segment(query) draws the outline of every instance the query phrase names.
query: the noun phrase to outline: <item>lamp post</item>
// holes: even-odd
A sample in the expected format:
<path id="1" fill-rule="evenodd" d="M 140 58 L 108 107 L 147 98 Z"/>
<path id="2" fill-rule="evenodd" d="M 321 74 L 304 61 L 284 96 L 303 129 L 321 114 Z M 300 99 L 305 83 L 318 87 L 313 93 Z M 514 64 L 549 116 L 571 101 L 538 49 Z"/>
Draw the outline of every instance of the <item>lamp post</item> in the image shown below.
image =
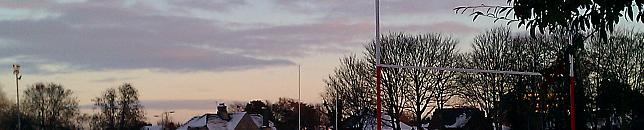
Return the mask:
<path id="1" fill-rule="evenodd" d="M 172 111 L 164 111 L 160 114 L 162 115 L 154 115 L 154 117 L 160 117 L 161 121 L 160 120 L 160 124 L 164 130 L 167 129 L 166 126 L 168 122 L 169 118 L 170 113 L 171 114 L 173 114 L 176 112 Z"/>
<path id="2" fill-rule="evenodd" d="M 298 130 L 301 130 L 301 65 L 298 65 Z"/>
<path id="3" fill-rule="evenodd" d="M 16 64 L 14 64 L 12 65 L 13 73 L 16 78 L 16 94 L 17 110 L 18 110 L 17 114 L 17 128 L 20 130 L 21 128 L 21 113 L 20 108 L 19 91 L 19 86 L 18 82 L 21 78 L 22 75 L 20 73 L 20 65 Z"/>

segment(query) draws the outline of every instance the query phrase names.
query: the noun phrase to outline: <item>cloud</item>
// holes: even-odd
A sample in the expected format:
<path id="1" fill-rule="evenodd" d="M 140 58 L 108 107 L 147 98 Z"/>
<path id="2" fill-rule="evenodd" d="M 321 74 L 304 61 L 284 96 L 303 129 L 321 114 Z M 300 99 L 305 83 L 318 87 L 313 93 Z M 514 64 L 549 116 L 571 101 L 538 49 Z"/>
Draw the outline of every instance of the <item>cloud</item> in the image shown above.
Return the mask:
<path id="1" fill-rule="evenodd" d="M 62 4 L 50 9 L 62 14 L 59 17 L 28 21 L 0 21 L 0 40 L 5 41 L 12 41 L 10 47 L 0 48 L 2 57 L 28 56 L 46 61 L 53 61 L 71 65 L 78 68 L 98 70 L 109 69 L 122 69 L 155 68 L 167 70 L 223 70 L 253 68 L 271 65 L 288 65 L 293 63 L 282 57 L 286 56 L 301 55 L 305 52 L 309 52 L 306 45 L 321 43 L 318 39 L 305 34 L 317 34 L 323 38 L 333 36 L 324 36 L 333 33 L 327 30 L 322 34 L 307 29 L 316 29 L 315 25 L 289 26 L 274 26 L 241 30 L 235 30 L 224 27 L 225 23 L 219 21 L 202 19 L 187 16 L 163 15 L 153 11 L 155 7 L 139 7 L 135 5 L 128 6 L 122 3 L 106 3 L 80 2 L 82 3 Z M 204 45 L 218 49 L 208 49 L 193 47 L 197 45 Z M 235 53 L 221 50 L 240 50 Z M 24 61 L 33 64 L 43 63 Z"/>
<path id="2" fill-rule="evenodd" d="M 93 80 L 90 81 L 93 82 L 105 82 L 109 83 L 118 82 L 131 80 L 136 79 L 138 79 L 138 77 L 108 77 L 110 78 L 105 78 Z"/>
<path id="3" fill-rule="evenodd" d="M 222 71 L 294 64 L 288 59 L 323 53 L 348 51 L 360 46 L 372 37 L 373 24 L 370 20 L 373 14 L 373 1 L 298 1 L 286 0 L 250 3 L 244 0 L 225 0 L 203 1 L 198 0 L 180 1 L 126 1 L 105 1 L 25 2 L 0 2 L 0 8 L 27 10 L 39 10 L 20 14 L 12 13 L 13 20 L 0 20 L 0 59 L 13 59 L 27 66 L 40 66 L 33 68 L 41 72 L 63 72 L 69 69 L 82 70 L 135 69 L 153 69 L 177 71 Z M 432 0 L 422 1 L 383 0 L 381 5 L 383 14 L 388 16 L 409 15 L 425 16 L 437 11 L 444 11 L 450 13 L 453 6 L 484 2 L 488 0 L 465 1 L 467 0 L 445 1 Z M 459 33 L 471 33 L 478 30 L 461 23 L 449 21 L 428 23 L 400 24 L 390 23 L 384 28 L 396 31 L 441 31 Z M 236 22 L 226 18 L 239 16 L 225 14 L 244 15 L 230 12 L 257 12 L 256 8 L 268 8 L 277 12 L 273 14 L 279 18 L 294 19 L 300 18 L 314 19 L 314 22 L 298 22 L 291 20 L 289 24 L 279 24 L 280 19 L 274 19 L 269 16 L 256 19 L 273 21 L 264 23 Z M 305 17 L 288 18 L 292 14 L 300 14 Z M 204 17 L 209 12 L 215 15 Z M 194 10 L 203 12 L 195 15 Z M 15 57 L 27 57 L 31 60 Z M 30 16 L 21 19 L 17 17 Z"/>
<path id="4" fill-rule="evenodd" d="M 184 10 L 184 11 L 192 9 L 199 9 L 212 11 L 227 12 L 237 7 L 250 4 L 245 0 L 182 0 L 180 1 L 168 1 L 168 4 L 175 6 L 177 8 Z"/>
<path id="5" fill-rule="evenodd" d="M 240 104 L 245 105 L 246 101 L 223 100 L 219 99 L 215 100 L 208 100 L 204 99 L 198 100 L 200 99 L 196 99 L 194 100 L 142 100 L 141 103 L 144 107 L 146 109 L 168 110 L 173 109 L 189 109 L 196 110 L 211 109 L 215 110 L 219 103 L 224 103 L 230 106 L 234 104 Z M 91 104 L 87 104 L 79 106 L 82 109 L 93 109 L 95 105 Z"/>
<path id="6" fill-rule="evenodd" d="M 36 10 L 30 9 L 14 8 L 16 9 L 8 8 L 0 8 L 0 21 L 12 21 L 33 20 L 37 20 L 55 17 L 58 17 L 60 14 L 44 11 L 46 10 Z"/>
<path id="7" fill-rule="evenodd" d="M 458 34 L 468 34 L 475 33 L 481 31 L 481 29 L 472 26 L 456 21 L 441 21 L 443 22 L 439 22 L 428 24 L 422 25 L 424 24 L 408 25 L 400 26 L 386 27 L 383 29 L 390 29 L 387 31 L 398 32 L 430 32 L 453 33 Z"/>
<path id="8" fill-rule="evenodd" d="M 327 15 L 322 19 L 352 19 L 369 18 L 373 17 L 375 5 L 374 1 L 354 0 L 325 0 L 311 1 L 289 0 L 276 0 L 277 5 L 282 8 L 292 10 L 296 12 L 308 14 L 323 13 Z M 452 9 L 458 6 L 467 6 L 484 4 L 493 5 L 507 5 L 506 1 L 492 0 L 411 0 L 380 0 L 380 11 L 381 17 L 393 17 L 403 15 L 426 16 L 439 13 L 453 13 Z"/>

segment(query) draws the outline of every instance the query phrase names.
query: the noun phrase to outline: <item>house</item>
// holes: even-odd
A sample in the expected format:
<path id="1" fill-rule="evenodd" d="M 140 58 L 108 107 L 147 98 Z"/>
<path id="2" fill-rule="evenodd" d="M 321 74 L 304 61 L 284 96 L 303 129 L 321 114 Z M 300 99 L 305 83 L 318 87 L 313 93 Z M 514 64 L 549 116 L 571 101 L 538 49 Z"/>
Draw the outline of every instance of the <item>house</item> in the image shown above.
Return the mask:
<path id="1" fill-rule="evenodd" d="M 436 110 L 432 115 L 431 122 L 432 123 L 428 126 L 430 130 L 442 129 L 457 130 L 474 130 L 487 129 L 491 129 L 491 122 L 485 118 L 483 112 L 478 109 L 474 108 L 447 108 L 445 109 Z"/>
<path id="2" fill-rule="evenodd" d="M 342 123 L 344 125 L 340 128 L 342 128 L 346 130 L 376 130 L 377 126 L 376 122 L 376 118 L 371 116 L 352 116 L 348 118 Z M 383 113 L 382 120 L 382 130 L 393 130 L 392 126 L 390 122 L 391 118 L 389 115 Z M 400 126 L 401 130 L 412 130 L 412 127 L 402 122 L 400 122 Z"/>
<path id="3" fill-rule="evenodd" d="M 218 110 L 216 114 L 205 114 L 200 116 L 196 116 L 190 119 L 178 128 L 177 130 L 276 130 L 273 123 L 269 121 L 260 114 L 249 114 L 245 112 L 238 112 L 228 113 L 225 104 L 221 103 L 217 108 Z"/>
<path id="4" fill-rule="evenodd" d="M 158 125 L 152 125 L 148 126 L 144 126 L 143 128 L 140 129 L 143 130 L 163 130 L 163 127 Z"/>

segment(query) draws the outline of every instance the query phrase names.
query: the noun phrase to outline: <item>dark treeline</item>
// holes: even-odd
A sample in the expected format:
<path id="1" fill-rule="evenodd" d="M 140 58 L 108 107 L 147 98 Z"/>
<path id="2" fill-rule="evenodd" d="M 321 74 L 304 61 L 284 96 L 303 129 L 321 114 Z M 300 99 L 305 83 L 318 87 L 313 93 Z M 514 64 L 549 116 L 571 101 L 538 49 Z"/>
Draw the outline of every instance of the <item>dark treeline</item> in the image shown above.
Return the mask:
<path id="1" fill-rule="evenodd" d="M 402 33 L 386 35 L 381 39 L 382 47 L 382 63 L 393 65 L 478 69 L 512 71 L 537 72 L 544 76 L 537 76 L 441 71 L 425 69 L 410 69 L 384 68 L 382 73 L 383 111 L 393 118 L 387 121 L 396 129 L 400 129 L 400 121 L 418 127 L 430 122 L 430 113 L 448 106 L 464 106 L 478 108 L 485 112 L 486 117 L 499 127 L 503 124 L 514 129 L 563 129 L 569 127 L 569 102 L 568 53 L 578 57 L 574 59 L 576 119 L 577 128 L 586 129 L 608 126 L 613 122 L 618 122 L 619 126 L 612 126 L 624 129 L 643 129 L 643 107 L 644 63 L 644 33 L 622 30 L 613 32 L 608 40 L 593 37 L 583 40 L 573 39 L 572 42 L 581 42 L 582 47 L 568 47 L 569 36 L 556 32 L 545 35 L 531 36 L 527 34 L 513 33 L 507 28 L 495 28 L 475 36 L 471 50 L 460 50 L 455 47 L 458 42 L 447 35 L 435 34 L 410 35 Z M 374 42 L 372 41 L 361 55 L 351 55 L 340 59 L 341 63 L 326 80 L 325 91 L 322 96 L 328 122 L 342 122 L 351 117 L 375 117 L 375 81 Z M 334 119 L 336 104 L 339 109 L 340 119 Z M 356 124 L 364 127 L 369 124 Z"/>
<path id="2" fill-rule="evenodd" d="M 139 129 L 146 124 L 142 106 L 139 102 L 138 96 L 138 92 L 133 86 L 128 83 L 123 84 L 116 89 L 110 88 L 105 91 L 103 96 L 96 97 L 93 101 L 95 106 L 101 111 L 99 113 L 83 114 L 79 111 L 78 101 L 73 92 L 59 84 L 53 83 L 37 83 L 30 86 L 21 94 L 22 98 L 19 112 L 14 101 L 10 101 L 3 92 L 0 92 L 0 123 L 0 129 L 17 129 L 17 119 L 18 113 L 21 113 L 21 129 L 29 130 L 34 129 L 49 130 L 87 129 L 122 130 Z"/>
<path id="3" fill-rule="evenodd" d="M 301 118 L 301 125 L 302 129 L 320 129 L 320 126 L 327 126 L 326 117 L 323 113 L 326 113 L 320 104 L 311 104 L 302 102 L 298 103 L 297 99 L 281 97 L 276 102 L 272 102 L 267 100 L 252 100 L 248 102 L 244 103 L 240 102 L 235 102 L 228 104 L 227 111 L 230 112 L 246 112 L 250 114 L 259 114 L 265 117 L 269 121 L 274 123 L 275 127 L 279 130 L 293 130 L 297 129 L 298 125 L 298 105 L 300 106 Z"/>
<path id="4" fill-rule="evenodd" d="M 29 130 L 35 129 L 48 130 L 87 129 L 96 130 L 131 130 L 140 129 L 144 126 L 152 124 L 145 121 L 144 109 L 139 100 L 139 92 L 130 83 L 125 83 L 115 88 L 108 88 L 99 96 L 92 99 L 93 105 L 97 112 L 95 113 L 80 113 L 79 108 L 78 101 L 73 92 L 59 84 L 51 83 L 36 83 L 23 92 L 21 100 L 22 129 Z M 297 100 L 289 98 L 281 98 L 273 103 L 267 101 L 254 100 L 244 104 L 243 103 L 231 104 L 228 111 L 235 112 L 245 112 L 267 116 L 269 120 L 273 122 L 278 129 L 297 129 L 298 125 L 298 105 L 300 106 L 301 112 L 301 123 L 303 128 L 312 129 L 317 129 L 321 126 L 325 126 L 324 121 L 326 121 L 323 110 L 319 104 L 298 103 Z M 0 130 L 6 130 L 17 129 L 17 110 L 15 102 L 7 98 L 4 92 L 0 91 L 0 125 Z M 168 119 L 155 123 L 164 127 L 166 129 L 175 129 L 183 123 Z"/>

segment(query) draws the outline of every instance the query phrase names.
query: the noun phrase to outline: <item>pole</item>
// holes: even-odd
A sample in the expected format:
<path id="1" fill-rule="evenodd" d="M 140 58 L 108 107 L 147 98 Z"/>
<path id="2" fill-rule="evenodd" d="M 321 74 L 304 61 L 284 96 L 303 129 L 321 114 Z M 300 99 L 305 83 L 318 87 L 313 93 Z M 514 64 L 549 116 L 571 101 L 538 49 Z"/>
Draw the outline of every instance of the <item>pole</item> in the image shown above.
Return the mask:
<path id="1" fill-rule="evenodd" d="M 338 119 L 338 112 L 339 114 L 338 108 L 338 104 L 339 106 L 338 101 L 338 97 L 337 88 L 336 90 L 335 105 L 335 125 L 334 129 L 337 130 L 339 130 L 338 121 L 339 117 Z"/>
<path id="2" fill-rule="evenodd" d="M 301 65 L 298 65 L 298 130 L 301 130 Z"/>
<path id="3" fill-rule="evenodd" d="M 21 128 L 21 113 L 20 108 L 19 91 L 19 81 L 21 78 L 19 69 L 20 67 L 21 66 L 17 64 L 13 64 L 13 73 L 15 74 L 16 78 L 16 95 L 17 111 L 18 109 L 17 116 L 17 129 L 20 130 Z"/>
<path id="4" fill-rule="evenodd" d="M 163 129 L 164 130 L 165 130 L 166 120 L 165 121 L 166 117 L 165 119 L 166 115 L 166 111 L 164 110 L 161 114 L 161 126 Z"/>
<path id="5" fill-rule="evenodd" d="M 18 75 L 16 72 L 16 91 L 17 107 L 17 111 L 18 109 L 17 115 L 18 113 L 17 117 L 18 123 L 17 122 L 18 127 L 17 125 L 18 130 L 22 129 L 21 128 L 21 114 L 20 107 L 19 92 Z"/>
<path id="6" fill-rule="evenodd" d="M 569 88 L 570 98 L 570 122 L 571 130 L 575 130 L 576 129 L 575 115 L 575 106 L 574 87 L 574 79 L 575 81 L 574 74 L 574 58 L 573 53 L 575 52 L 574 49 L 573 41 L 574 35 L 572 29 L 570 31 L 569 44 L 571 48 L 570 47 L 569 58 L 570 65 L 569 68 L 569 72 L 570 84 Z"/>
<path id="7" fill-rule="evenodd" d="M 165 127 L 165 125 L 167 125 L 169 121 L 169 116 L 168 118 L 169 114 L 167 111 L 163 113 L 164 115 L 164 119 L 163 117 L 164 122 L 163 125 L 164 123 L 164 129 L 168 129 Z"/>
<path id="8" fill-rule="evenodd" d="M 380 14 L 379 7 L 379 0 L 375 0 L 375 46 L 375 52 L 376 62 L 375 60 L 376 66 L 376 87 L 377 103 L 376 101 L 377 107 L 376 114 L 377 130 L 382 130 L 382 113 L 381 85 L 381 62 L 380 64 L 381 56 L 381 52 L 380 29 L 380 25 L 379 12 Z"/>
<path id="9" fill-rule="evenodd" d="M 381 68 L 380 66 L 376 66 L 376 81 L 377 105 L 377 122 L 377 130 L 382 130 L 382 108 L 381 101 L 382 103 L 381 92 Z"/>
<path id="10" fill-rule="evenodd" d="M 380 29 L 379 10 L 379 0 L 375 0 L 375 20 L 375 54 L 376 62 L 375 60 L 376 66 L 380 66 L 381 52 L 380 34 Z"/>

